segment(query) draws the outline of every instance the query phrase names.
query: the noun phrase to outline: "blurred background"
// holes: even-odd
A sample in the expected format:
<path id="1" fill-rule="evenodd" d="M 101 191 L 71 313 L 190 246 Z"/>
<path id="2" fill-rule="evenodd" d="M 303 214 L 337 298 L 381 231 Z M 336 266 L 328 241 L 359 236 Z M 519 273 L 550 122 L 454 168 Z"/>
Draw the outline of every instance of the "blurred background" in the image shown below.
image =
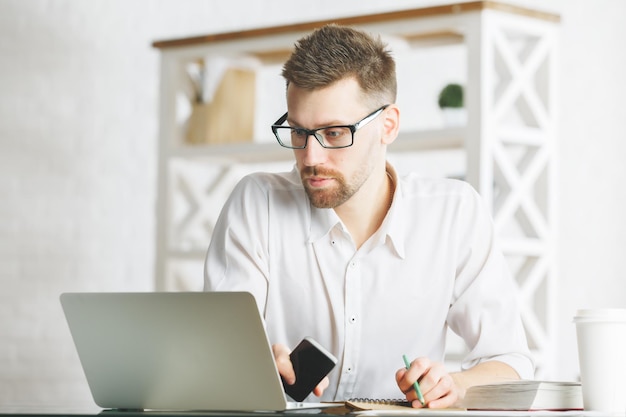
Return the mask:
<path id="1" fill-rule="evenodd" d="M 152 46 L 153 41 L 444 4 L 440 1 L 398 0 L 392 3 L 375 0 L 321 1 L 295 3 L 287 0 L 232 0 L 227 2 L 187 0 L 26 0 L 0 0 L 0 404 L 88 404 L 92 401 L 57 298 L 64 291 L 152 291 L 157 289 L 157 240 L 160 50 Z M 618 0 L 528 0 L 505 2 L 560 15 L 556 99 L 558 116 L 556 182 L 556 275 L 554 296 L 556 348 L 549 379 L 578 379 L 575 334 L 572 318 L 580 307 L 626 307 L 626 221 L 622 220 L 626 209 L 626 81 L 626 27 L 621 22 L 626 14 L 626 2 Z M 266 129 L 285 109 L 272 106 L 262 121 Z M 426 128 L 438 114 L 428 108 L 416 116 Z M 441 72 L 435 59 L 430 72 Z M 434 91 L 423 92 L 435 103 Z M 284 90 L 275 91 L 280 100 Z"/>

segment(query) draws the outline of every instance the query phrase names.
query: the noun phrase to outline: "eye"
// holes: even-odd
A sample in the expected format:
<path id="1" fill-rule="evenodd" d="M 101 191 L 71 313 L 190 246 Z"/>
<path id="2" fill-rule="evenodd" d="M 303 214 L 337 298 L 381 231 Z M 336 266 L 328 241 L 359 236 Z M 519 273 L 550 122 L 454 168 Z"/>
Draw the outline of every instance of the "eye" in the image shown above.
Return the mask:
<path id="1" fill-rule="evenodd" d="M 322 133 L 325 139 L 331 141 L 336 141 L 344 138 L 350 134 L 350 129 L 343 127 L 330 127 L 323 130 Z"/>
<path id="2" fill-rule="evenodd" d="M 335 138 L 339 137 L 344 133 L 339 129 L 332 128 L 330 129 L 325 129 L 324 134 L 327 138 Z"/>
<path id="3" fill-rule="evenodd" d="M 292 129 L 292 135 L 293 135 L 300 138 L 304 137 L 307 135 L 307 131 L 305 129 L 293 128 Z"/>

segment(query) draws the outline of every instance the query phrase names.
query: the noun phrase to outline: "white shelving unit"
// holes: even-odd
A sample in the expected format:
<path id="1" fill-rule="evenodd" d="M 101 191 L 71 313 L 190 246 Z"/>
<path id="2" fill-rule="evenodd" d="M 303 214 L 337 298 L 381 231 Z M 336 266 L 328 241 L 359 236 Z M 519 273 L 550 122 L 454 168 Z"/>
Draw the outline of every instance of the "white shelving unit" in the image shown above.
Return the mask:
<path id="1" fill-rule="evenodd" d="M 190 144 L 186 139 L 190 104 L 198 94 L 189 76 L 190 70 L 201 60 L 218 79 L 226 59 L 259 76 L 267 66 L 276 66 L 286 57 L 295 41 L 315 28 L 331 22 L 356 26 L 402 45 L 402 54 L 443 45 L 457 44 L 464 48 L 466 58 L 465 101 L 468 112 L 467 127 L 404 131 L 390 149 L 391 157 L 411 155 L 422 158 L 430 152 L 460 155 L 464 178 L 476 188 L 491 209 L 502 246 L 521 290 L 524 324 L 537 361 L 538 377 L 549 377 L 554 360 L 555 270 L 555 217 L 556 192 L 554 176 L 557 113 L 555 83 L 559 16 L 490 1 L 470 2 L 258 29 L 155 42 L 153 46 L 161 51 L 161 85 L 156 290 L 198 290 L 202 288 L 202 263 L 212 230 L 222 205 L 234 185 L 243 175 L 256 170 L 291 169 L 293 154 L 275 144 L 269 129 L 254 129 L 255 122 L 268 126 L 273 120 L 236 120 L 231 122 L 249 124 L 252 131 L 268 132 L 244 138 L 245 143 L 211 144 L 216 138 L 208 137 L 206 144 Z M 265 107 L 261 98 L 248 95 L 244 106 Z M 453 342 L 449 358 L 454 359 L 455 348 Z"/>

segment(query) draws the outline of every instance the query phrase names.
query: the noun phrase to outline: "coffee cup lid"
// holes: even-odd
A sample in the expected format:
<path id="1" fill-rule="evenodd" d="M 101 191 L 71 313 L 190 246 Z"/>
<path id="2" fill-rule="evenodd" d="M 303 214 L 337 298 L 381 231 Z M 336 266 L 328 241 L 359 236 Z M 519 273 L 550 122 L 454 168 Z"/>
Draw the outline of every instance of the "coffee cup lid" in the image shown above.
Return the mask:
<path id="1" fill-rule="evenodd" d="M 596 309 L 581 309 L 577 311 L 577 314 L 574 318 L 574 322 L 595 322 L 599 321 L 620 322 L 626 322 L 626 308 L 598 308 Z"/>

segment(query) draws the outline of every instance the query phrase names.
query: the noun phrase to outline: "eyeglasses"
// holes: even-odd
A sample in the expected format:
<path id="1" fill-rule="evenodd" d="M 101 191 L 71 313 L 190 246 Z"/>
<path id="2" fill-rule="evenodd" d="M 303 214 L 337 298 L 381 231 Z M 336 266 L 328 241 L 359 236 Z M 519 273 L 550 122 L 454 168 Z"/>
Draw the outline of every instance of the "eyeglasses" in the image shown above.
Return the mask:
<path id="1" fill-rule="evenodd" d="M 379 108 L 354 124 L 350 125 L 340 125 L 323 127 L 311 130 L 299 127 L 283 126 L 288 116 L 287 112 L 271 126 L 271 128 L 277 140 L 282 147 L 293 149 L 306 149 L 309 136 L 313 135 L 322 147 L 329 149 L 336 149 L 349 147 L 353 145 L 354 139 L 354 133 L 374 119 L 390 105 L 388 104 Z"/>

